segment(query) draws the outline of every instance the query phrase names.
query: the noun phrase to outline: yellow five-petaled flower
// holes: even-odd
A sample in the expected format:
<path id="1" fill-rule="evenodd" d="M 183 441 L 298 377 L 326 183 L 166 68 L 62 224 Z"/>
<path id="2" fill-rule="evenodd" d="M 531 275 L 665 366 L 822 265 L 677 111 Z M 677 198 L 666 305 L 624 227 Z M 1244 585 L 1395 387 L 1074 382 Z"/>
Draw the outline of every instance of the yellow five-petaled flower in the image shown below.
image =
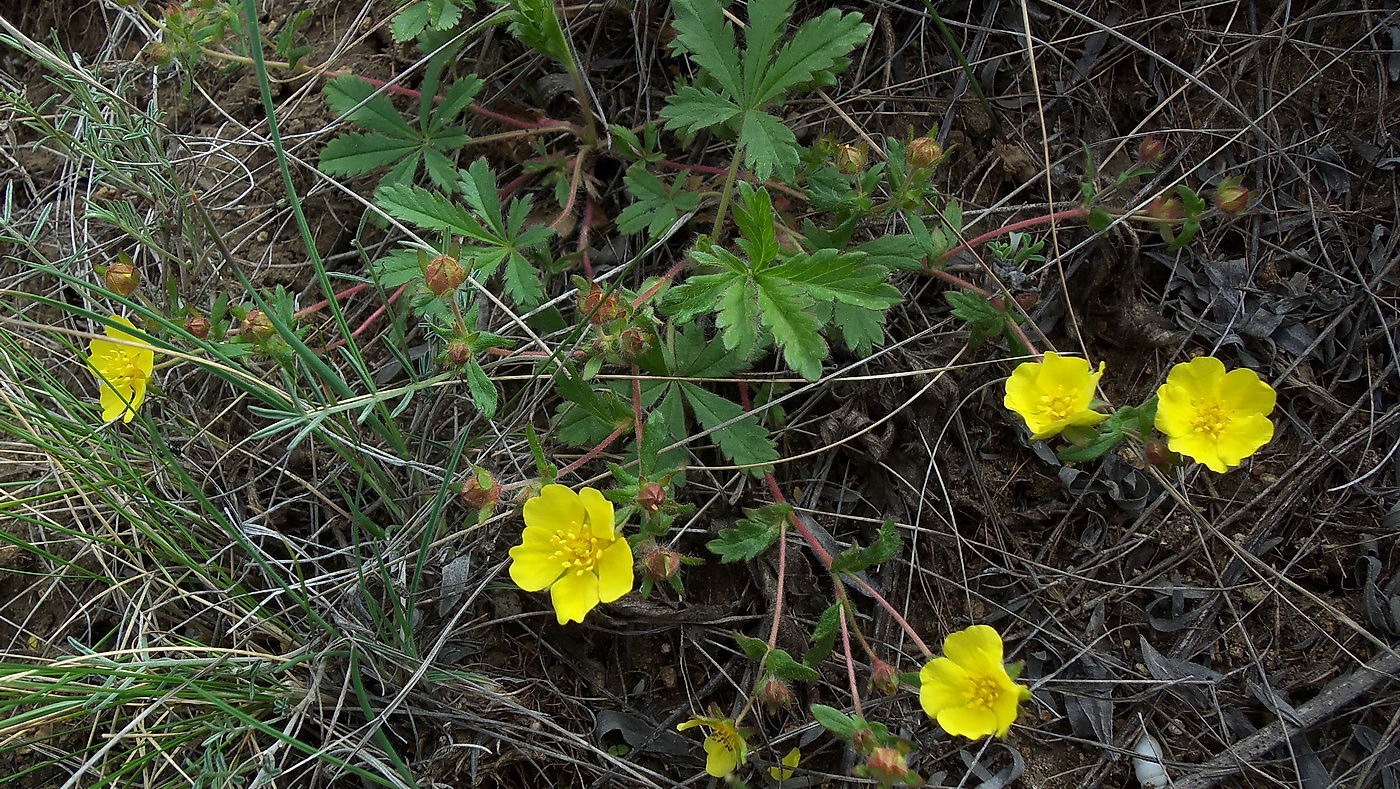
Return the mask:
<path id="1" fill-rule="evenodd" d="M 1071 426 L 1092 426 L 1106 419 L 1107 415 L 1091 410 L 1096 386 L 1105 368 L 1101 362 L 1097 371 L 1091 371 L 1088 361 L 1080 357 L 1067 357 L 1047 351 L 1042 362 L 1028 362 L 1019 364 L 1005 384 L 1004 406 L 1022 416 L 1034 439 L 1048 438 Z"/>
<path id="2" fill-rule="evenodd" d="M 1268 418 L 1276 403 L 1276 392 L 1251 369 L 1238 369 L 1227 372 L 1223 363 L 1214 357 L 1199 357 L 1189 362 L 1178 364 L 1170 370 L 1165 384 L 1159 388 L 1155 427 L 1167 436 L 1169 449 L 1191 457 L 1216 472 L 1222 473 L 1235 466 L 1271 440 L 1275 428 Z"/>
<path id="3" fill-rule="evenodd" d="M 925 712 L 950 734 L 976 739 L 991 735 L 1004 736 L 1018 715 L 1020 702 L 1030 697 L 1030 689 L 1013 681 L 1004 664 L 1002 639 L 994 628 L 984 625 L 976 625 L 948 635 L 943 644 L 944 656 L 931 660 L 920 671 L 920 703 Z"/>
<path id="4" fill-rule="evenodd" d="M 545 485 L 539 495 L 526 501 L 524 508 L 525 527 L 520 544 L 508 551 L 512 561 L 509 571 L 512 580 L 526 591 L 550 590 L 558 622 L 583 621 L 584 616 L 600 602 L 613 602 L 633 589 L 633 556 L 629 545 L 615 525 L 613 505 L 598 490 L 586 487 L 576 493 L 562 484 Z"/>
<path id="5" fill-rule="evenodd" d="M 140 344 L 134 336 L 108 325 L 104 332 L 109 339 L 95 339 L 90 340 L 88 366 L 100 383 L 100 403 L 103 410 L 102 417 L 105 422 L 120 418 L 129 423 L 145 398 L 147 387 L 153 375 L 154 351 L 149 346 L 141 345 L 137 347 L 110 341 L 113 339 Z M 130 328 L 135 327 L 126 317 L 112 316 L 113 321 Z"/>
<path id="6" fill-rule="evenodd" d="M 747 742 L 733 719 L 712 717 L 695 717 L 678 725 L 676 729 L 682 731 L 698 726 L 705 726 L 710 732 L 706 737 L 703 744 L 707 755 L 706 770 L 711 777 L 722 778 L 728 776 L 747 760 L 748 752 Z"/>

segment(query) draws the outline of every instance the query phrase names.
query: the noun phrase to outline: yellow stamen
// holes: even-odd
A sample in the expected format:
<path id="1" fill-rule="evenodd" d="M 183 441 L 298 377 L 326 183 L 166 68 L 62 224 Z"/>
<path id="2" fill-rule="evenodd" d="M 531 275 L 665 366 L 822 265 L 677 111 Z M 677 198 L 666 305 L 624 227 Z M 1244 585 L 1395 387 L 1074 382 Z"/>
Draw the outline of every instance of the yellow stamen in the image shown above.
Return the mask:
<path id="1" fill-rule="evenodd" d="M 1198 433 L 1203 433 L 1214 439 L 1218 439 L 1230 422 L 1233 414 L 1216 403 L 1198 406 L 1193 424 L 1193 430 Z"/>
<path id="2" fill-rule="evenodd" d="M 990 709 L 1001 694 L 1001 690 L 994 678 L 985 676 L 974 676 L 970 678 L 967 702 L 968 707 L 983 709 Z"/>

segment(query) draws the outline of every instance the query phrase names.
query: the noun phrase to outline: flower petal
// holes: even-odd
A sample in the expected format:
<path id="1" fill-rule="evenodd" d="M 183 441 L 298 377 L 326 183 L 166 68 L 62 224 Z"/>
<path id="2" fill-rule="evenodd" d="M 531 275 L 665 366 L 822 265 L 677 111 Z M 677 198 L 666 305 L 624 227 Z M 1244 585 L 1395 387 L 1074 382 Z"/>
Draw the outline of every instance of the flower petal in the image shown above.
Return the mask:
<path id="1" fill-rule="evenodd" d="M 550 587 L 552 601 L 559 625 L 565 624 L 570 621 L 582 622 L 585 615 L 599 603 L 598 577 L 594 573 L 575 570 L 564 575 Z"/>
<path id="2" fill-rule="evenodd" d="M 599 559 L 597 570 L 599 581 L 599 600 L 604 603 L 610 603 L 622 597 L 632 590 L 634 582 L 633 555 L 628 541 L 619 537 L 607 548 L 602 553 Z"/>
<path id="3" fill-rule="evenodd" d="M 932 659 L 920 670 L 920 690 L 919 695 L 921 707 L 930 718 L 936 718 L 943 709 L 964 704 L 966 700 L 969 678 L 965 670 L 952 660 L 946 657 Z"/>
<path id="4" fill-rule="evenodd" d="M 562 530 L 577 531 L 584 519 L 584 507 L 577 494 L 564 485 L 552 484 L 543 487 L 538 495 L 527 500 L 524 506 L 524 517 L 527 525 L 543 526 L 553 533 Z"/>
<path id="5" fill-rule="evenodd" d="M 1237 417 L 1233 419 L 1217 440 L 1217 452 L 1223 463 L 1229 466 L 1236 466 L 1270 441 L 1274 433 L 1274 424 L 1266 417 L 1256 412 L 1242 417 Z"/>
<path id="6" fill-rule="evenodd" d="M 997 725 L 996 735 L 1002 737 L 1006 735 L 1011 725 L 1018 717 L 1020 703 L 1028 691 L 1024 686 L 1009 684 L 993 704 L 992 709 Z"/>
<path id="7" fill-rule="evenodd" d="M 512 560 L 508 571 L 511 578 L 521 589 L 530 592 L 541 591 L 553 584 L 566 571 L 564 567 L 548 548 L 526 543 L 510 548 L 509 554 Z"/>
<path id="8" fill-rule="evenodd" d="M 967 737 L 971 739 L 979 739 L 997 732 L 998 726 L 996 714 L 990 709 L 965 707 L 948 707 L 938 713 L 937 722 L 950 735 Z"/>
<path id="9" fill-rule="evenodd" d="M 1240 415 L 1249 414 L 1268 415 L 1275 408 L 1277 395 L 1273 388 L 1261 380 L 1255 371 L 1243 368 L 1230 371 L 1224 377 L 1220 392 L 1221 400 L 1226 407 Z"/>
<path id="10" fill-rule="evenodd" d="M 1191 397 L 1215 395 L 1225 375 L 1224 363 L 1214 357 L 1203 356 L 1176 365 L 1169 371 L 1166 383 L 1172 386 L 1182 386 Z"/>
<path id="11" fill-rule="evenodd" d="M 583 487 L 578 494 L 578 498 L 581 502 L 589 524 L 592 528 L 594 535 L 600 539 L 611 539 L 615 537 L 617 532 L 614 524 L 614 509 L 612 503 L 606 499 L 600 491 L 590 487 Z"/>
<path id="12" fill-rule="evenodd" d="M 123 391 L 119 391 L 105 382 L 100 387 L 100 404 L 102 408 L 102 418 L 105 423 L 124 417 L 126 422 L 130 422 L 135 413 L 127 406 L 133 399 L 133 392 L 124 386 Z"/>
<path id="13" fill-rule="evenodd" d="M 721 737 L 717 735 L 709 735 L 704 742 L 704 748 L 707 754 L 706 767 L 707 773 L 713 777 L 720 778 L 727 776 L 735 770 L 739 763 L 739 754 L 730 748 L 727 742 Z"/>
<path id="14" fill-rule="evenodd" d="M 1191 458 L 1197 462 L 1207 466 L 1210 470 L 1221 473 L 1228 471 L 1228 466 L 1221 458 L 1217 442 L 1208 436 L 1191 431 L 1176 435 L 1168 434 L 1168 449 Z"/>
<path id="15" fill-rule="evenodd" d="M 1157 390 L 1158 405 L 1154 423 L 1155 428 L 1168 436 L 1180 436 L 1194 431 L 1195 408 L 1191 397 L 1185 387 L 1179 385 L 1165 384 Z"/>
<path id="16" fill-rule="evenodd" d="M 973 625 L 961 631 L 952 633 L 945 638 L 943 649 L 945 655 L 969 673 L 996 675 L 1006 672 L 1003 665 L 1003 645 L 1001 637 L 995 629 L 986 625 Z"/>

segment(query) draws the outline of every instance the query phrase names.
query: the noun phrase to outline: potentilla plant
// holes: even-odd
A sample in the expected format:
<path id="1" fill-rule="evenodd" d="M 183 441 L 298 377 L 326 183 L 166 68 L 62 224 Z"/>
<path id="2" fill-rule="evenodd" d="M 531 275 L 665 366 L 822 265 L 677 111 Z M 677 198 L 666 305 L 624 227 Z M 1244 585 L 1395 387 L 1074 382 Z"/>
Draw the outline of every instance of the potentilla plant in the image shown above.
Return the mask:
<path id="1" fill-rule="evenodd" d="M 962 204 L 938 191 L 934 176 L 949 156 L 934 128 L 871 148 L 867 142 L 824 139 L 804 147 L 780 111 L 787 100 L 834 82 L 872 31 L 860 14 L 831 9 L 794 26 L 792 0 L 749 0 L 742 25 L 721 0 L 675 0 L 672 49 L 688 78 L 675 86 L 657 115 L 629 128 L 600 119 L 555 4 L 526 0 L 501 3 L 503 18 L 520 43 L 567 70 L 575 86 L 579 121 L 515 118 L 477 104 L 484 80 L 461 72 L 443 36 L 458 27 L 467 3 L 420 0 L 396 11 L 394 37 L 419 40 L 427 56 L 419 89 L 338 73 L 324 86 L 326 103 L 348 127 L 325 146 L 319 164 L 327 176 L 371 177 L 373 220 L 401 222 L 413 234 L 370 263 L 367 280 L 300 310 L 283 290 L 195 306 L 143 292 L 139 266 L 119 259 L 95 289 L 128 313 L 152 316 L 151 335 L 234 358 L 248 356 L 292 366 L 326 364 L 308 342 L 308 317 L 360 291 L 378 292 L 422 327 L 444 369 L 437 383 L 459 378 L 475 408 L 491 417 L 505 397 L 492 374 L 501 364 L 529 364 L 551 388 L 557 407 L 546 442 L 524 427 L 536 464 L 533 478 L 513 480 L 478 465 L 449 483 L 481 523 L 506 510 L 511 581 L 549 607 L 559 627 L 578 628 L 601 607 L 634 593 L 685 595 L 683 568 L 702 561 L 676 547 L 675 524 L 687 513 L 686 444 L 704 434 L 727 463 L 763 482 L 767 493 L 703 546 L 721 564 L 777 559 L 776 603 L 764 637 L 735 632 L 735 645 L 754 663 L 753 680 L 730 705 L 698 712 L 676 728 L 703 733 L 704 770 L 739 786 L 753 772 L 753 744 L 765 735 L 754 710 L 791 705 L 793 687 L 835 672 L 849 681 L 848 705 L 812 705 L 807 712 L 858 756 L 856 773 L 882 786 L 919 785 L 911 744 L 864 710 L 858 673 L 879 692 L 907 695 L 947 737 L 1008 737 L 1032 696 L 997 629 L 978 623 L 945 635 L 939 655 L 864 574 L 901 556 L 900 531 L 887 521 L 867 544 L 830 552 L 787 502 L 774 470 L 781 457 L 768 426 L 781 417 L 779 386 L 720 385 L 761 364 L 821 383 L 837 350 L 867 355 L 885 343 L 887 313 L 905 301 L 904 278 L 927 275 L 947 283 L 950 313 L 967 327 L 970 341 L 1017 363 L 1004 382 L 1003 405 L 1030 441 L 1055 442 L 1065 463 L 1089 463 L 1127 445 L 1163 469 L 1184 456 L 1219 474 L 1238 466 L 1272 440 L 1275 391 L 1256 374 L 1205 355 L 1176 365 L 1142 403 L 1112 407 L 1099 390 L 1107 364 L 1034 346 L 1027 330 L 1034 298 L 982 288 L 947 270 L 956 255 L 987 250 L 1008 267 L 1044 261 L 1045 244 L 1031 235 L 1043 224 L 1079 222 L 1099 233 L 1128 220 L 1153 227 L 1171 249 L 1183 249 L 1212 218 L 1246 212 L 1250 192 L 1234 178 L 1222 183 L 1212 206 L 1185 184 L 1140 209 L 1110 207 L 1113 190 L 1166 160 L 1163 140 L 1146 139 L 1135 167 L 1109 178 L 1088 159 L 1079 205 L 968 237 Z M 131 321 L 117 314 L 90 347 L 102 419 L 127 423 L 148 403 L 154 351 L 122 330 Z M 795 535 L 818 562 L 826 605 L 800 657 L 779 647 L 790 536 Z M 154 19 L 189 68 L 196 54 L 238 59 L 221 45 L 241 29 L 230 5 L 187 1 Z M 669 270 L 644 278 L 595 277 L 588 238 L 609 231 L 644 238 L 653 250 L 670 238 L 684 253 Z M 518 348 L 508 329 L 489 330 L 483 317 L 502 307 L 541 311 L 555 303 L 566 341 L 552 351 Z M 885 609 L 923 656 L 909 667 L 869 643 L 848 585 Z M 459 157 L 460 152 L 487 138 L 529 141 L 533 156 L 510 181 L 484 157 Z M 679 164 L 666 152 L 703 132 L 729 145 L 728 167 Z M 595 165 L 604 158 L 625 162 L 625 206 L 603 222 Z M 570 487 L 559 480 L 613 449 L 607 485 Z M 768 774 L 780 782 L 801 772 L 801 752 L 793 748 Z M 548 442 L 588 448 L 562 469 L 548 460 Z M 362 418 L 396 418 L 413 392 L 395 412 L 383 408 L 387 396 L 366 397 Z M 472 116 L 509 128 L 474 138 L 465 124 Z M 262 412 L 280 419 L 260 436 L 298 427 L 296 415 Z M 325 344 L 324 355 L 371 327 L 366 324 Z M 242 47 L 278 45 L 244 29 Z M 416 104 L 404 112 L 390 96 L 407 92 Z M 574 298 L 548 299 L 572 281 Z"/>

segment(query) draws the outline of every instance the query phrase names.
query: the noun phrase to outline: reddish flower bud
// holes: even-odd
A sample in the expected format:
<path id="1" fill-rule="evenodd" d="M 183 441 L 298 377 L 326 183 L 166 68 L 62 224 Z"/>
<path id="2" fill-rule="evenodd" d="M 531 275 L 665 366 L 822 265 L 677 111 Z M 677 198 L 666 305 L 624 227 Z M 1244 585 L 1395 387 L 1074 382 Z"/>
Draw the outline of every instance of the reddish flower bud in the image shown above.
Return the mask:
<path id="1" fill-rule="evenodd" d="M 174 60 L 175 54 L 173 49 L 168 45 L 162 42 L 153 42 L 145 48 L 142 54 L 149 63 L 157 67 L 165 67 L 170 65 Z"/>
<path id="2" fill-rule="evenodd" d="M 1215 196 L 1215 205 L 1221 212 L 1231 215 L 1237 215 L 1243 212 L 1247 206 L 1250 190 L 1242 186 L 1240 178 L 1226 178 L 1217 190 Z"/>
<path id="3" fill-rule="evenodd" d="M 856 146 L 843 144 L 838 146 L 835 157 L 836 169 L 843 174 L 855 174 L 861 172 L 866 166 L 866 153 L 864 149 Z"/>
<path id="4" fill-rule="evenodd" d="M 1149 441 L 1144 446 L 1144 458 L 1153 465 L 1163 468 L 1167 468 L 1179 465 L 1183 462 L 1182 456 L 1170 449 L 1165 441 Z"/>
<path id="5" fill-rule="evenodd" d="M 619 338 L 620 351 L 623 356 L 630 360 L 636 360 L 650 349 L 650 342 L 646 334 L 640 328 L 632 327 L 622 332 Z"/>
<path id="6" fill-rule="evenodd" d="M 931 167 L 943 157 L 943 149 L 935 139 L 927 137 L 921 137 L 912 141 L 906 149 L 906 162 L 912 169 L 926 169 Z"/>
<path id="7" fill-rule="evenodd" d="M 186 319 L 184 326 L 187 332 L 199 339 L 205 339 L 209 334 L 211 328 L 211 324 L 208 318 L 200 315 L 192 315 Z"/>
<path id="8" fill-rule="evenodd" d="M 260 310 L 252 310 L 247 315 L 242 324 L 241 330 L 242 334 L 255 342 L 260 342 L 268 339 L 277 331 L 270 318 Z"/>
<path id="9" fill-rule="evenodd" d="M 871 684 L 873 688 L 891 696 L 897 693 L 899 686 L 898 672 L 892 665 L 882 660 L 876 659 L 872 667 Z"/>
<path id="10" fill-rule="evenodd" d="M 457 340 L 449 343 L 446 349 L 444 356 L 445 360 L 450 364 L 454 366 L 460 366 L 465 364 L 473 357 L 471 345 L 463 341 Z"/>
<path id="11" fill-rule="evenodd" d="M 638 495 L 638 504 L 645 510 L 651 512 L 657 512 L 667 500 L 665 488 L 656 482 L 647 482 L 642 487 Z"/>
<path id="12" fill-rule="evenodd" d="M 1150 166 L 1156 165 L 1165 160 L 1167 152 L 1165 141 L 1156 135 L 1148 135 L 1141 140 L 1137 153 L 1138 164 Z"/>
<path id="13" fill-rule="evenodd" d="M 456 258 L 448 255 L 439 255 L 431 260 L 424 271 L 424 280 L 427 287 L 434 295 L 441 296 L 454 292 L 466 279 L 466 273 Z"/>
<path id="14" fill-rule="evenodd" d="M 599 325 L 624 317 L 626 312 L 615 293 L 607 294 L 596 286 L 592 286 L 587 293 L 580 291 L 578 303 L 579 311 L 593 323 Z"/>
<path id="15" fill-rule="evenodd" d="M 908 767 L 904 755 L 894 748 L 882 747 L 873 750 L 867 759 L 864 766 L 867 776 L 885 785 L 900 783 L 908 774 Z"/>
<path id="16" fill-rule="evenodd" d="M 1168 221 L 1181 219 L 1184 215 L 1184 206 L 1178 198 L 1157 197 L 1148 205 L 1147 214 L 1156 219 Z"/>
<path id="17" fill-rule="evenodd" d="M 104 277 L 104 282 L 107 288 L 117 294 L 124 297 L 131 295 L 139 285 L 140 279 L 140 273 L 133 265 L 127 262 L 117 262 L 109 266 Z"/>
<path id="18" fill-rule="evenodd" d="M 663 581 L 672 578 L 679 570 L 682 564 L 682 555 L 676 552 L 665 548 L 655 547 L 644 558 L 643 565 L 647 572 L 654 580 Z"/>
<path id="19" fill-rule="evenodd" d="M 1038 304 L 1039 298 L 1038 293 L 1032 292 L 1021 292 L 1014 295 L 1014 300 L 1022 310 L 1029 310 Z"/>
<path id="20" fill-rule="evenodd" d="M 770 677 L 761 688 L 758 699 L 771 714 L 782 708 L 789 706 L 792 702 L 792 694 L 787 684 L 776 677 Z"/>
<path id="21" fill-rule="evenodd" d="M 499 501 L 502 491 L 501 487 L 486 471 L 479 470 L 468 477 L 461 487 L 461 496 L 466 505 L 474 509 L 480 510 L 494 505 Z"/>

